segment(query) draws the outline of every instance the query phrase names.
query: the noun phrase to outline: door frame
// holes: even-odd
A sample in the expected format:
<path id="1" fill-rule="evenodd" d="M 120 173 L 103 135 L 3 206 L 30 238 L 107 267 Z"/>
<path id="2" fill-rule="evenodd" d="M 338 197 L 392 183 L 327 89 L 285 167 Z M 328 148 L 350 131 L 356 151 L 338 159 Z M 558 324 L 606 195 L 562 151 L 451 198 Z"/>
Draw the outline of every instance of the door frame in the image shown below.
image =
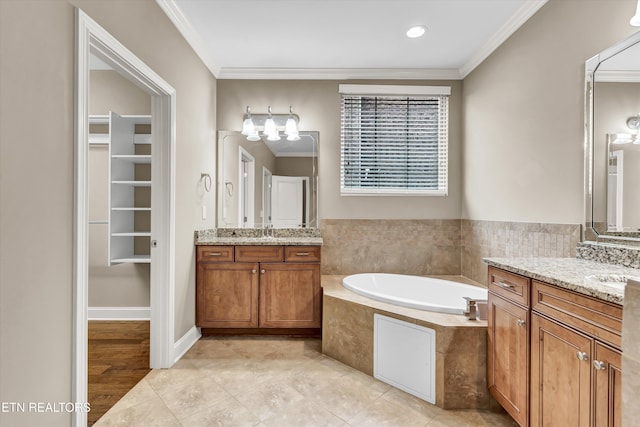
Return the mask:
<path id="1" fill-rule="evenodd" d="M 173 364 L 174 340 L 175 236 L 175 140 L 176 90 L 83 11 L 76 7 L 76 70 L 74 189 L 73 309 L 72 398 L 74 402 L 87 402 L 88 377 L 88 171 L 89 95 L 89 56 L 93 53 L 151 96 L 152 125 L 154 141 L 152 148 L 152 201 L 153 213 L 151 221 L 152 241 L 158 242 L 151 252 L 150 333 L 150 368 L 168 368 Z M 87 426 L 86 412 L 75 412 L 72 416 L 72 425 L 76 427 Z"/>
<path id="2" fill-rule="evenodd" d="M 255 226 L 255 220 L 254 216 L 255 208 L 255 158 L 251 153 L 241 146 L 239 146 L 238 155 L 238 223 L 241 228 L 245 228 L 249 223 L 251 228 Z M 248 167 L 247 177 L 244 177 L 244 163 L 247 163 Z M 245 219 L 244 213 L 246 213 L 246 222 Z M 246 189 L 244 183 L 247 183 Z"/>

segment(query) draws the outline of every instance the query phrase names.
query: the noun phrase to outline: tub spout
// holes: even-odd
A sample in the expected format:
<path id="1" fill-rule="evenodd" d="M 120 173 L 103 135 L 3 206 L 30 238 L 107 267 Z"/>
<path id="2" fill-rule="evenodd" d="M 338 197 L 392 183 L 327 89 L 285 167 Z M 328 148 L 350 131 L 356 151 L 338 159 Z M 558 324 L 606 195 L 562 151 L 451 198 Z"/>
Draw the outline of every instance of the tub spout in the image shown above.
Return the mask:
<path id="1" fill-rule="evenodd" d="M 463 297 L 466 301 L 466 310 L 463 314 L 469 318 L 469 320 L 476 320 L 477 316 L 476 308 L 476 300 L 473 299 L 468 297 Z"/>
<path id="2" fill-rule="evenodd" d="M 487 320 L 487 300 L 481 300 L 475 299 L 468 297 L 463 297 L 467 303 L 467 309 L 463 314 L 469 318 L 469 320 Z"/>

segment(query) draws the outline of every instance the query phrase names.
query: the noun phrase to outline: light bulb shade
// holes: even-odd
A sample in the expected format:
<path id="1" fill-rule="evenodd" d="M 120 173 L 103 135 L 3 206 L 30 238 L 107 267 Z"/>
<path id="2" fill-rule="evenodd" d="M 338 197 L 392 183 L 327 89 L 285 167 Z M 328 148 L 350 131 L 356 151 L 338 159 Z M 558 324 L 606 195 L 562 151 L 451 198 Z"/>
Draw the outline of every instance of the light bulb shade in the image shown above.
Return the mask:
<path id="1" fill-rule="evenodd" d="M 241 133 L 246 136 L 248 136 L 255 132 L 255 127 L 253 122 L 251 118 L 247 117 L 243 122 L 242 132 Z"/>
<path id="2" fill-rule="evenodd" d="M 300 139 L 300 137 L 298 133 L 296 132 L 297 133 L 293 133 L 289 135 L 288 135 L 286 139 L 289 141 L 299 141 Z"/>
<path id="3" fill-rule="evenodd" d="M 285 129 L 285 133 L 288 137 L 294 134 L 298 134 L 298 130 L 296 122 L 294 118 L 290 117 L 289 117 L 286 122 Z"/>
<path id="4" fill-rule="evenodd" d="M 638 4 L 637 6 L 635 15 L 630 19 L 630 24 L 637 27 L 640 26 L 640 0 L 638 0 Z"/>
<path id="5" fill-rule="evenodd" d="M 268 118 L 267 118 L 264 124 L 264 134 L 269 136 L 273 134 L 277 134 L 277 128 L 274 120 L 270 117 Z"/>
<path id="6" fill-rule="evenodd" d="M 272 141 L 279 141 L 281 138 L 279 134 L 276 129 L 276 131 L 270 134 L 267 134 L 267 140 Z"/>
<path id="7" fill-rule="evenodd" d="M 247 140 L 254 142 L 260 140 L 260 138 L 257 131 L 254 130 L 254 131 L 247 135 Z"/>

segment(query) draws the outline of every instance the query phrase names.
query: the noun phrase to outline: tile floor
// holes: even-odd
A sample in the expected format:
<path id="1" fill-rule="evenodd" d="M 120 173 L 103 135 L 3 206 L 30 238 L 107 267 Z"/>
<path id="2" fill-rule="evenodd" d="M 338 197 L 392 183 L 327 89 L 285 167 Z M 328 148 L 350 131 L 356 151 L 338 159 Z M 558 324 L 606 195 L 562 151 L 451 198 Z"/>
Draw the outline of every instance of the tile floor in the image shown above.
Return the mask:
<path id="1" fill-rule="evenodd" d="M 95 427 L 118 426 L 208 426 L 310 427 L 331 426 L 391 426 L 395 427 L 480 426 L 516 426 L 509 416 L 503 413 L 473 410 L 444 410 L 425 402 L 321 354 L 321 341 L 317 339 L 235 338 L 202 338 L 172 369 L 152 371 L 96 423 Z"/>

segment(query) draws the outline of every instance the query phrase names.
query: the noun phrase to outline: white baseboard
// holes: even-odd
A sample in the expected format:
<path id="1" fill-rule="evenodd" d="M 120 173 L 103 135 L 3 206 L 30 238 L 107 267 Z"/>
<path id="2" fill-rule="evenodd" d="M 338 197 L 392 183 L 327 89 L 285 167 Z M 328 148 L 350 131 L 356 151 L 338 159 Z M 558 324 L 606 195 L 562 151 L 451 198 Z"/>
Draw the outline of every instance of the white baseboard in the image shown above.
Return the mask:
<path id="1" fill-rule="evenodd" d="M 88 320 L 150 320 L 150 307 L 88 307 Z"/>
<path id="2" fill-rule="evenodd" d="M 178 340 L 174 343 L 173 358 L 173 364 L 175 364 L 196 342 L 200 339 L 201 335 L 200 329 L 194 326 Z"/>

